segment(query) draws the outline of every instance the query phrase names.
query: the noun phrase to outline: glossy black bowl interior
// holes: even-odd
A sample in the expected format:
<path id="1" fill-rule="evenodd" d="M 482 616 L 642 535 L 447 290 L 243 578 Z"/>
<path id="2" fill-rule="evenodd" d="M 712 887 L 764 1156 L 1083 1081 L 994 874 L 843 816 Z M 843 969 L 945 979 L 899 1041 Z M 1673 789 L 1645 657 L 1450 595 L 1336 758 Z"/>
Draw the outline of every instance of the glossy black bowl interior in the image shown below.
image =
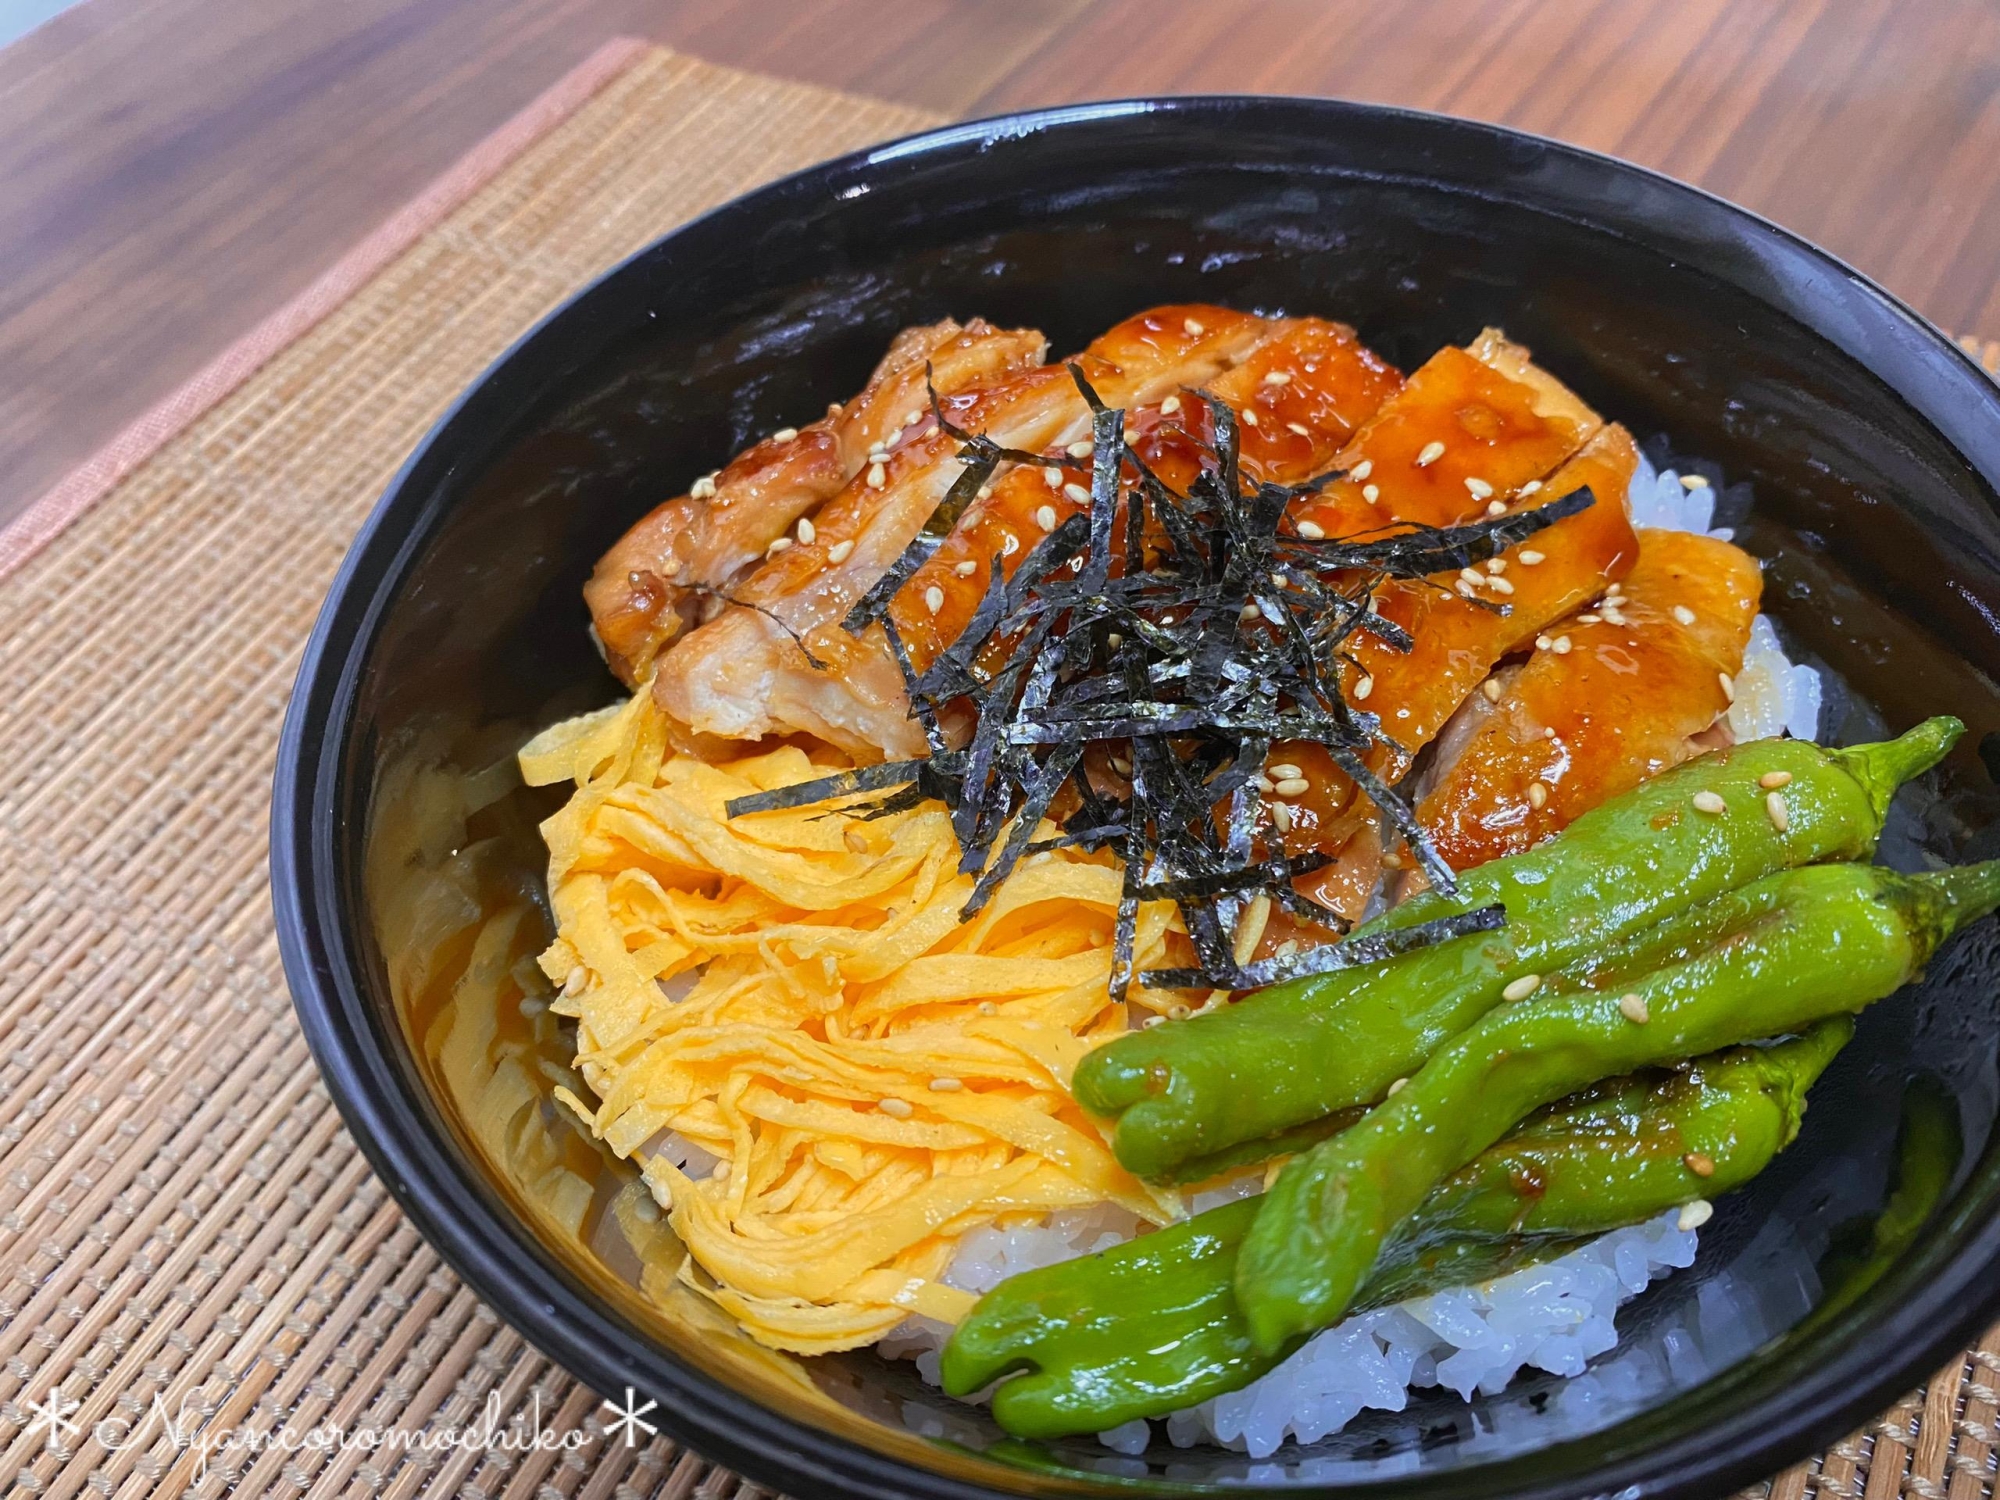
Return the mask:
<path id="1" fill-rule="evenodd" d="M 1723 1203 L 1698 1264 L 1627 1308 L 1620 1326 L 1643 1358 L 1585 1436 L 1563 1437 L 1539 1412 L 1563 1397 L 1544 1379 L 1471 1407 L 1440 1396 L 1258 1467 L 1222 1449 L 1154 1449 L 1132 1460 L 1083 1442 L 1045 1451 L 1003 1444 L 983 1417 L 928 1396 L 907 1369 L 861 1353 L 806 1365 L 753 1352 L 684 1299 L 648 1302 L 593 1212 L 580 1237 L 546 1222 L 522 1173 L 494 1164 L 427 1051 L 407 992 L 467 956 L 397 905 L 428 900 L 437 871 L 477 855 L 476 901 L 519 904 L 538 933 L 537 798 L 509 789 L 509 754 L 533 728 L 616 695 L 586 637 L 578 590 L 596 555 L 635 518 L 761 433 L 808 420 L 854 389 L 896 328 L 949 314 L 1040 326 L 1062 350 L 1149 303 L 1193 299 L 1341 317 L 1401 365 L 1498 323 L 1608 414 L 1726 477 L 1744 541 L 1767 559 L 1768 604 L 1797 655 L 1833 664 L 1826 730 L 1851 739 L 1950 710 L 1972 730 L 1945 770 L 1906 798 L 1884 850 L 1897 863 L 1991 855 L 2000 676 L 2000 402 L 1984 377 L 1937 334 L 1855 274 L 1747 214 L 1626 166 L 1495 129 L 1369 108 L 1306 101 L 1194 100 L 1081 109 L 958 128 L 847 158 L 756 193 L 661 241 L 570 302 L 498 363 L 411 459 L 356 544 L 309 649 L 287 727 L 274 822 L 274 873 L 286 960 L 308 1035 L 355 1132 L 411 1214 L 474 1286 L 542 1348 L 602 1391 L 656 1396 L 671 1431 L 794 1494 L 1093 1493 L 1109 1484 L 1370 1483 L 1380 1495 L 1710 1494 L 1773 1469 L 1863 1418 L 1923 1375 L 2000 1301 L 2000 1148 L 1995 1139 L 1999 955 L 1990 922 L 1959 940 L 1922 985 L 1879 1007 L 1816 1093 L 1805 1135 L 1762 1180 Z M 1950 1145 L 1922 1234 L 1877 1245 L 1871 1216 L 1913 1178 L 1908 1117 L 1940 1099 Z"/>

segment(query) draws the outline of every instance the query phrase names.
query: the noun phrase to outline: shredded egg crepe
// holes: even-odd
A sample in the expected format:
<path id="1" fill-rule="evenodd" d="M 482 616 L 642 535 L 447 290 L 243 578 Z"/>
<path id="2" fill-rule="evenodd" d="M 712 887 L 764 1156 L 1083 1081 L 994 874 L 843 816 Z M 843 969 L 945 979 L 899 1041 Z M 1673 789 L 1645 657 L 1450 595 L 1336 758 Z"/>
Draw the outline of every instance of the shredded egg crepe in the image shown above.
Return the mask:
<path id="1" fill-rule="evenodd" d="M 1058 848 L 1025 858 L 973 922 L 959 919 L 974 877 L 958 874 L 959 844 L 939 803 L 864 822 L 820 806 L 728 818 L 729 799 L 829 774 L 846 763 L 793 745 L 719 762 L 675 752 L 649 690 L 624 703 L 547 729 L 519 753 L 529 784 L 576 783 L 572 800 L 543 826 L 558 936 L 539 961 L 563 992 L 553 1008 L 577 1021 L 577 1069 L 599 1102 L 558 1093 L 618 1155 L 637 1160 L 690 1254 L 680 1275 L 769 1346 L 816 1354 L 873 1343 L 913 1312 L 954 1322 L 975 1299 L 938 1281 L 965 1231 L 1109 1200 L 1156 1224 L 1180 1217 L 1178 1195 L 1127 1174 L 1067 1089 L 1073 1066 L 1095 1041 L 1127 1030 L 1127 1008 L 1106 993 L 1121 875 L 1111 856 Z M 1141 909 L 1135 958 L 1147 968 L 1189 951 L 1172 902 Z M 690 1178 L 659 1147 L 672 1132 L 720 1159 L 712 1176 Z M 1135 1002 L 1166 1009 L 1186 996 L 1134 990 Z"/>

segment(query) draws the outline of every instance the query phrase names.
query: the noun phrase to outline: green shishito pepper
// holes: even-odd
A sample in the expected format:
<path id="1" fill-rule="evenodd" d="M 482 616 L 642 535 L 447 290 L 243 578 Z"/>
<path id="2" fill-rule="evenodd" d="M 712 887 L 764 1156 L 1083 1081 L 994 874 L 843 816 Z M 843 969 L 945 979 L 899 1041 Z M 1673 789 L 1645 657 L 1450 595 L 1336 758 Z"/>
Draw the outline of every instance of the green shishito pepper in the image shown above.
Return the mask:
<path id="1" fill-rule="evenodd" d="M 1071 1092 L 1086 1109 L 1116 1121 L 1112 1147 L 1121 1163 L 1140 1176 L 1188 1179 L 1214 1162 L 1260 1154 L 1231 1149 L 1290 1131 L 1345 1108 L 1370 1104 L 1500 1001 L 1504 988 L 1524 974 L 1552 972 L 1661 919 L 1777 870 L 1871 854 L 1896 786 L 1939 761 L 1964 730 L 1960 720 L 1939 716 L 1891 742 L 1831 751 L 1797 740 L 1759 740 L 1689 762 L 1590 812 L 1549 843 L 1462 874 L 1456 897 L 1427 894 L 1404 904 L 1361 931 L 1391 929 L 1500 902 L 1508 909 L 1506 927 L 1424 948 L 1384 963 L 1279 985 L 1212 1012 L 1120 1038 L 1088 1054 L 1074 1073 Z M 1784 782 L 1785 827 L 1761 815 L 1717 818 L 1693 810 L 1696 794 L 1764 798 L 1764 780 Z"/>
<path id="2" fill-rule="evenodd" d="M 1290 1161 L 1264 1199 L 1237 1256 L 1235 1292 L 1256 1349 L 1276 1353 L 1348 1312 L 1386 1243 L 1442 1180 L 1502 1137 L 1533 1110 L 1603 1077 L 1805 1027 L 1830 1015 L 1855 1011 L 1903 986 L 1955 928 L 2000 906 L 2000 861 L 1912 877 L 1862 865 L 1824 865 L 1767 876 L 1606 951 L 1585 976 L 1560 975 L 1495 1011 L 1438 1049 L 1401 1089 L 1348 1129 Z M 1717 819 L 1763 820 L 1764 808 L 1740 791 Z"/>
<path id="3" fill-rule="evenodd" d="M 1736 1049 L 1675 1070 L 1610 1080 L 1541 1113 L 1438 1186 L 1368 1280 L 1356 1307 L 1382 1306 L 1446 1286 L 1469 1284 L 1562 1253 L 1586 1238 L 1747 1182 L 1797 1135 L 1807 1089 L 1851 1034 L 1852 1021 L 1840 1016 L 1775 1047 Z M 947 1344 L 941 1365 L 944 1388 L 964 1396 L 1015 1370 L 1026 1372 L 996 1389 L 992 1408 L 1001 1427 L 1017 1436 L 1046 1438 L 1105 1430 L 1138 1417 L 1158 1416 L 1248 1384 L 1284 1357 L 1256 1351 L 1235 1300 L 1236 1253 L 1260 1206 L 1255 1198 L 1230 1203 L 1110 1250 L 1012 1277 L 981 1299 Z"/>

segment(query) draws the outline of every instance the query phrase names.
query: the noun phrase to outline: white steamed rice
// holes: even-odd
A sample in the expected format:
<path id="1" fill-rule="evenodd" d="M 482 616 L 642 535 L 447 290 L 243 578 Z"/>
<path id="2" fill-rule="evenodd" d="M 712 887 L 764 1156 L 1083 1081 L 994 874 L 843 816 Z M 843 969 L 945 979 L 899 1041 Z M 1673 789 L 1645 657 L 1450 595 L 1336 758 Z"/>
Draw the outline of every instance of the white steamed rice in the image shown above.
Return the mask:
<path id="1" fill-rule="evenodd" d="M 1620 1305 L 1695 1258 L 1699 1234 L 1679 1228 L 1671 1211 L 1653 1221 L 1609 1233 L 1562 1257 L 1476 1286 L 1444 1291 L 1352 1317 L 1315 1337 L 1283 1364 L 1246 1387 L 1167 1416 L 1164 1434 L 1178 1448 L 1213 1442 L 1262 1460 L 1290 1441 L 1308 1445 L 1338 1431 L 1365 1409 L 1402 1411 L 1413 1389 L 1446 1387 L 1465 1399 L 1499 1393 L 1524 1367 L 1572 1378 L 1620 1342 L 1613 1318 Z M 981 1294 L 1014 1274 L 1109 1248 L 1138 1232 L 1136 1217 L 1111 1205 L 1055 1213 L 1039 1226 L 977 1229 L 965 1236 L 944 1281 Z M 1768 619 L 1760 614 L 1753 627 L 1727 721 L 1734 738 L 1817 737 L 1822 685 L 1815 669 L 1789 661 Z M 1643 458 L 1629 493 L 1634 525 L 1697 532 L 1730 539 L 1730 529 L 1712 527 L 1716 493 L 1705 483 L 1688 488 L 1674 469 L 1657 471 Z M 926 1382 L 938 1384 L 938 1352 L 950 1329 L 929 1319 L 911 1318 L 876 1346 L 890 1357 L 912 1357 Z M 1154 1437 L 1152 1425 L 1142 1419 L 1098 1435 L 1103 1445 L 1120 1453 L 1140 1454 Z M 1194 1196 L 1189 1207 L 1195 1213 L 1262 1187 L 1260 1173 Z"/>

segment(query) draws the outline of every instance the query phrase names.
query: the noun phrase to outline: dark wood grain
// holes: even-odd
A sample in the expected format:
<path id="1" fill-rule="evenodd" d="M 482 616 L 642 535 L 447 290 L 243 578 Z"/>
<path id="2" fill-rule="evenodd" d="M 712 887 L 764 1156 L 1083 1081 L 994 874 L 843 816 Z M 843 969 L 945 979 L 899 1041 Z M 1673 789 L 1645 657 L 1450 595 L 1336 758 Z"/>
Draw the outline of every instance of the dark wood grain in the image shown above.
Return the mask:
<path id="1" fill-rule="evenodd" d="M 0 54 L 0 520 L 11 514 L 312 278 L 473 144 L 613 34 L 643 34 L 712 59 L 960 114 L 1143 92 L 1250 91 L 1337 94 L 1498 120 L 1616 153 L 1700 183 L 1766 214 L 1854 262 L 1947 327 L 2000 330 L 2000 9 L 1978 0 L 1175 0 L 814 0 L 342 0 L 89 0 Z"/>

